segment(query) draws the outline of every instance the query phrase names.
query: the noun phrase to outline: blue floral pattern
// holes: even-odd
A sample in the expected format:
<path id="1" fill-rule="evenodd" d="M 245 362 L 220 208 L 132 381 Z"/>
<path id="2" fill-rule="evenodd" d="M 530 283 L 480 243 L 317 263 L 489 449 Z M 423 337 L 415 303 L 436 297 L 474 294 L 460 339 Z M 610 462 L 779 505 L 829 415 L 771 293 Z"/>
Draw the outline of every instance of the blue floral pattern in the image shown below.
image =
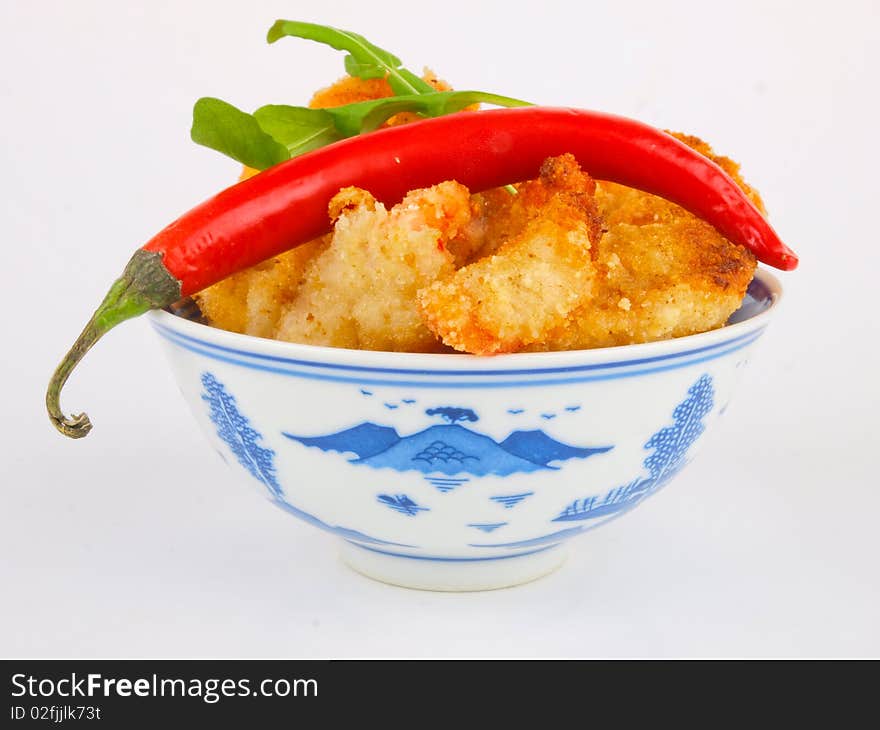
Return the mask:
<path id="1" fill-rule="evenodd" d="M 210 418 L 217 428 L 217 434 L 226 443 L 241 465 L 260 481 L 278 498 L 284 494 L 277 480 L 274 464 L 275 451 L 258 444 L 262 439 L 262 435 L 250 425 L 249 420 L 240 413 L 234 396 L 227 392 L 223 384 L 218 381 L 213 374 L 207 372 L 202 375 L 201 380 L 204 390 L 201 398 L 210 405 Z"/>
<path id="2" fill-rule="evenodd" d="M 210 372 L 206 372 L 200 377 L 204 390 L 202 397 L 210 406 L 210 417 L 217 429 L 218 436 L 226 443 L 241 465 L 268 488 L 274 503 L 286 511 L 315 526 L 346 539 L 364 543 L 410 547 L 414 546 L 375 538 L 359 531 L 327 523 L 289 503 L 277 479 L 274 463 L 275 451 L 258 444 L 263 438 L 261 433 L 252 427 L 249 421 L 239 410 L 234 396 L 228 393 L 224 385 Z M 227 462 L 225 455 L 220 451 L 220 456 Z"/>
<path id="3" fill-rule="evenodd" d="M 560 463 L 575 458 L 581 459 L 608 451 L 613 447 L 575 447 L 556 440 L 541 430 L 515 430 L 502 441 L 458 424 L 480 420 L 474 410 L 462 407 L 445 406 L 426 409 L 426 415 L 442 417 L 445 422 L 402 437 L 394 427 L 367 422 L 331 434 L 309 437 L 283 433 L 288 438 L 309 447 L 351 455 L 348 463 L 405 472 L 414 471 L 443 494 L 485 476 L 505 477 L 511 474 L 560 469 Z M 643 461 L 645 473 L 623 485 L 569 503 L 551 522 L 578 522 L 582 523 L 534 538 L 493 544 L 470 543 L 469 547 L 517 549 L 541 545 L 552 545 L 621 515 L 667 484 L 687 462 L 689 450 L 705 430 L 704 420 L 716 404 L 712 376 L 703 373 L 687 390 L 687 396 L 673 410 L 671 423 L 659 429 L 643 445 L 650 452 Z M 266 444 L 263 436 L 241 411 L 235 397 L 211 372 L 201 375 L 204 399 L 218 435 L 241 466 L 266 487 L 276 505 L 308 522 L 351 541 L 366 544 L 395 545 L 418 549 L 415 545 L 390 542 L 341 526 L 329 524 L 289 503 L 276 474 L 275 451 Z M 410 519 L 431 510 L 406 493 L 376 494 L 375 502 Z M 486 495 L 496 506 L 508 511 L 535 494 L 533 490 Z M 489 534 L 509 523 L 500 521 L 473 521 L 466 526 Z M 557 411 L 561 414 L 580 410 L 581 405 L 571 405 Z M 557 414 L 549 412 L 537 414 L 546 420 Z"/>
<path id="4" fill-rule="evenodd" d="M 674 423 L 657 431 L 645 444 L 644 449 L 652 449 L 653 453 L 644 460 L 643 464 L 650 476 L 636 479 L 625 485 L 610 490 L 603 497 L 596 495 L 577 500 L 568 505 L 553 521 L 571 521 L 593 519 L 615 513 L 630 508 L 643 499 L 666 485 L 687 462 L 687 452 L 705 429 L 703 419 L 711 410 L 714 404 L 714 389 L 711 376 L 704 374 L 688 389 L 688 397 L 675 408 L 672 415 Z"/>

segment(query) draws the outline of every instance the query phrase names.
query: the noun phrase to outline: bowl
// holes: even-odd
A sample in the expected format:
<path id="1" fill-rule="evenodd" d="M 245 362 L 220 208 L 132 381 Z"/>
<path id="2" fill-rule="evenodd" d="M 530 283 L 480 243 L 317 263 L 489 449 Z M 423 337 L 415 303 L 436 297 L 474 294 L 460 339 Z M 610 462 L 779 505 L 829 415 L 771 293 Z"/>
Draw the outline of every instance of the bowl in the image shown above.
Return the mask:
<path id="1" fill-rule="evenodd" d="M 161 337 L 183 394 L 210 443 L 245 484 L 297 519 L 338 536 L 344 561 L 358 572 L 388 583 L 429 590 L 483 590 L 523 583 L 551 572 L 564 561 L 570 540 L 622 516 L 669 483 L 693 457 L 708 430 L 725 410 L 756 342 L 765 329 L 782 291 L 776 278 L 759 269 L 742 304 L 723 329 L 661 342 L 589 350 L 479 357 L 469 355 L 374 352 L 301 345 L 231 333 L 162 310 L 150 314 L 152 324 Z"/>

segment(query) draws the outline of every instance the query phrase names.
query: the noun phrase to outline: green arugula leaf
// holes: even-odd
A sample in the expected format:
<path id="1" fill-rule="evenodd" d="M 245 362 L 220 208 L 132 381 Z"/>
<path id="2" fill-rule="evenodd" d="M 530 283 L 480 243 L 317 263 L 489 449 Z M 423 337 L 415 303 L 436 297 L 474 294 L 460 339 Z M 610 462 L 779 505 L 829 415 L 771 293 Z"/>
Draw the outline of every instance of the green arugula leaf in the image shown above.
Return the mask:
<path id="1" fill-rule="evenodd" d="M 263 106 L 250 115 L 221 100 L 207 97 L 197 100 L 193 110 L 192 140 L 216 150 L 250 167 L 262 170 L 289 159 L 348 137 L 375 130 L 396 114 L 408 112 L 424 117 L 435 117 L 460 111 L 473 104 L 484 103 L 507 107 L 528 106 L 529 102 L 479 91 L 455 91 L 439 92 L 417 75 L 402 66 L 397 56 L 373 44 L 359 34 L 327 26 L 297 21 L 277 20 L 268 31 L 267 42 L 273 43 L 283 37 L 297 37 L 318 42 L 346 52 L 345 69 L 350 76 L 364 79 L 386 78 L 395 96 L 325 109 L 277 105 Z M 515 188 L 506 185 L 508 192 L 516 194 Z"/>
<path id="2" fill-rule="evenodd" d="M 363 79 L 380 78 L 385 77 L 386 73 L 385 69 L 372 63 L 361 63 L 355 60 L 353 56 L 349 54 L 344 57 L 344 64 L 346 73 L 350 76 Z"/>
<path id="3" fill-rule="evenodd" d="M 453 91 L 435 92 L 416 95 L 404 95 L 346 105 L 325 110 L 333 116 L 340 132 L 347 137 L 374 130 L 394 115 L 404 112 L 412 112 L 425 117 L 435 117 L 459 111 L 475 103 L 487 103 L 499 106 L 509 107 L 530 106 L 529 102 L 480 91 Z"/>
<path id="4" fill-rule="evenodd" d="M 437 92 L 435 88 L 425 81 L 419 76 L 405 68 L 400 68 L 397 75 L 389 75 L 387 80 L 393 91 L 396 95 L 406 95 L 414 92 L 407 90 L 411 88 L 417 89 L 414 93 L 422 94 Z"/>
<path id="5" fill-rule="evenodd" d="M 286 36 L 296 37 L 323 43 L 339 50 L 348 51 L 345 60 L 345 68 L 350 75 L 362 78 L 387 78 L 395 94 L 417 94 L 434 92 L 433 87 L 413 73 L 403 68 L 401 60 L 393 54 L 371 43 L 359 34 L 327 26 L 297 21 L 277 20 L 268 31 L 267 40 L 270 44 Z"/>
<path id="6" fill-rule="evenodd" d="M 194 104 L 191 137 L 195 142 L 220 152 L 252 168 L 263 170 L 289 158 L 288 148 L 266 133 L 254 117 L 219 99 L 204 96 Z"/>
<path id="7" fill-rule="evenodd" d="M 294 157 L 314 149 L 330 144 L 343 138 L 337 127 L 334 116 L 326 110 L 282 105 L 266 105 L 256 110 L 253 115 L 260 127 L 277 141 L 286 146 L 290 157 Z"/>
<path id="8" fill-rule="evenodd" d="M 250 115 L 219 99 L 203 98 L 196 103 L 193 112 L 192 139 L 198 143 L 216 150 L 246 165 L 261 170 L 285 160 L 343 139 L 375 130 L 391 117 L 402 112 L 412 112 L 425 117 L 434 117 L 459 111 L 475 103 L 487 103 L 505 107 L 528 106 L 528 102 L 479 91 L 435 92 L 392 97 L 324 109 L 279 105 L 265 105 Z"/>

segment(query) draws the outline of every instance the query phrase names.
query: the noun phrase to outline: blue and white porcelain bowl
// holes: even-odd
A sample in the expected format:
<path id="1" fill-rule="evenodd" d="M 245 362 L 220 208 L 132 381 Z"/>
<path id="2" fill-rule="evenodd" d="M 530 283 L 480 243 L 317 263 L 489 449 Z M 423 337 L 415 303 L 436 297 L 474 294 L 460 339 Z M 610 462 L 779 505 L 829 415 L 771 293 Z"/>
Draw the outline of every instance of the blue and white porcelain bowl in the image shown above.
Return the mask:
<path id="1" fill-rule="evenodd" d="M 522 583 L 548 573 L 563 563 L 570 540 L 626 513 L 669 482 L 693 456 L 708 429 L 724 411 L 756 341 L 766 327 L 781 291 L 777 279 L 759 270 L 740 309 L 723 329 L 663 342 L 589 350 L 487 357 L 357 351 L 294 344 L 230 333 L 162 311 L 151 314 L 152 323 L 164 340 L 179 386 L 213 446 L 244 482 L 290 515 L 339 537 L 344 560 L 357 571 L 392 584 L 432 590 L 480 590 Z"/>

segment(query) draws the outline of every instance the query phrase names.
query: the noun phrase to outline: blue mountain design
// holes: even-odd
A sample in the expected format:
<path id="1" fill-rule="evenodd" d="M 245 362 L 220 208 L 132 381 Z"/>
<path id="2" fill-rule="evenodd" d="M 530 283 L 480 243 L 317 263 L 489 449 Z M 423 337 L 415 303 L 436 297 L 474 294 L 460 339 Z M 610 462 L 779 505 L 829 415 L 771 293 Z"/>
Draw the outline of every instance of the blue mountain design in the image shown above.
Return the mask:
<path id="1" fill-rule="evenodd" d="M 570 446 L 555 440 L 539 430 L 530 431 L 515 431 L 499 444 L 500 446 L 510 453 L 538 464 L 547 465 L 554 461 L 565 460 L 576 458 L 584 458 L 611 450 L 614 447 L 580 448 Z"/>
<path id="2" fill-rule="evenodd" d="M 513 432 L 500 444 L 490 437 L 455 423 L 434 425 L 414 434 L 401 438 L 395 429 L 367 422 L 327 436 L 304 437 L 285 432 L 284 436 L 307 446 L 329 451 L 355 454 L 350 463 L 378 468 L 390 468 L 400 472 L 412 471 L 449 477 L 462 474 L 478 476 L 494 475 L 505 476 L 516 473 L 528 473 L 543 469 L 557 469 L 550 462 L 587 457 L 609 450 L 613 447 L 585 448 L 574 447 L 555 440 L 540 430 Z M 450 484 L 449 490 L 458 484 Z"/>
<path id="3" fill-rule="evenodd" d="M 426 474 L 439 472 L 448 475 L 464 473 L 480 476 L 491 474 L 503 476 L 519 472 L 532 472 L 546 467 L 509 453 L 491 438 L 457 425 L 435 425 L 415 434 L 401 439 L 383 452 L 351 462 L 378 468 L 390 468 L 400 471 L 419 471 Z"/>
<path id="4" fill-rule="evenodd" d="M 292 440 L 298 441 L 309 447 L 316 447 L 326 451 L 334 451 L 342 453 L 355 453 L 358 459 L 363 459 L 384 451 L 399 441 L 400 437 L 394 428 L 376 425 L 367 421 L 357 426 L 337 433 L 319 437 L 303 437 L 284 432 L 283 435 Z"/>

